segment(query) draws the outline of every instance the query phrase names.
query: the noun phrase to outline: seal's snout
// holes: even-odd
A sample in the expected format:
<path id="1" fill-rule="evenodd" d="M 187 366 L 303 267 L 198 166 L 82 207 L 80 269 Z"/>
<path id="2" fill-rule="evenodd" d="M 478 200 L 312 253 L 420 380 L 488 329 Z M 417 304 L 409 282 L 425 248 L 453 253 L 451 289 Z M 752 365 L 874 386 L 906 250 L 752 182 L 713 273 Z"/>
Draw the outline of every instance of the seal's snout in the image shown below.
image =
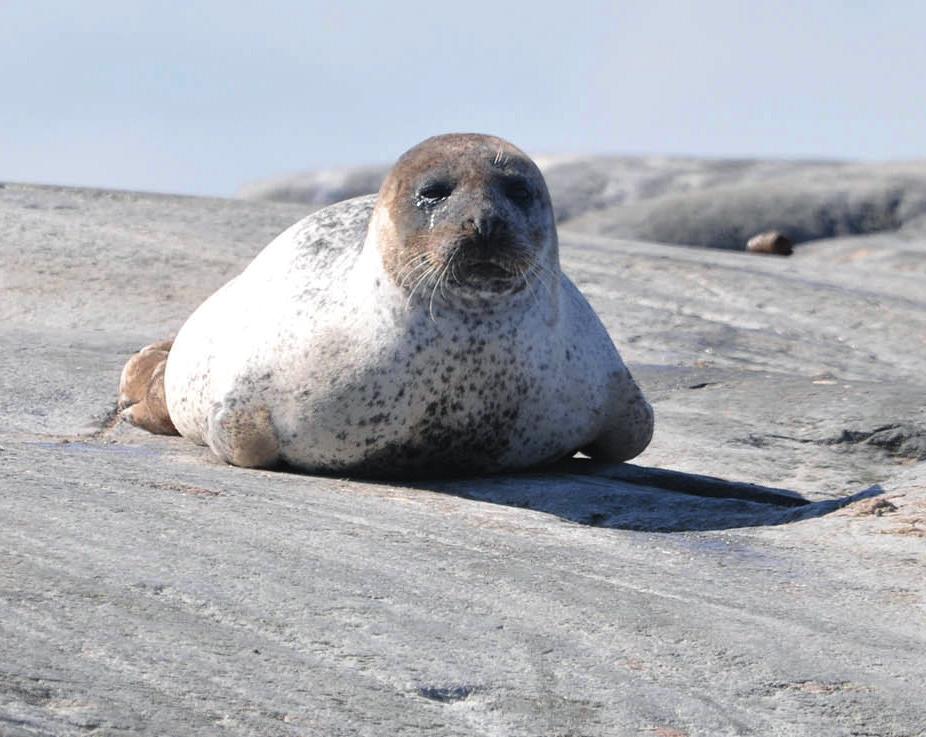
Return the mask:
<path id="1" fill-rule="evenodd" d="M 491 240 L 494 233 L 502 228 L 504 225 L 503 221 L 494 213 L 482 213 L 465 219 L 462 228 L 465 233 L 469 234 L 472 239 L 487 242 Z"/>
<path id="2" fill-rule="evenodd" d="M 516 237 L 502 220 L 495 218 L 486 218 L 480 220 L 470 219 L 464 223 L 463 235 L 458 244 L 462 263 L 505 262 L 520 255 Z"/>
<path id="3" fill-rule="evenodd" d="M 467 231 L 457 244 L 457 249 L 451 260 L 451 277 L 462 285 L 492 291 L 508 291 L 513 282 L 521 283 L 521 277 L 531 268 L 531 252 L 520 243 L 515 232 L 502 220 L 498 219 L 477 230 L 474 226 Z"/>

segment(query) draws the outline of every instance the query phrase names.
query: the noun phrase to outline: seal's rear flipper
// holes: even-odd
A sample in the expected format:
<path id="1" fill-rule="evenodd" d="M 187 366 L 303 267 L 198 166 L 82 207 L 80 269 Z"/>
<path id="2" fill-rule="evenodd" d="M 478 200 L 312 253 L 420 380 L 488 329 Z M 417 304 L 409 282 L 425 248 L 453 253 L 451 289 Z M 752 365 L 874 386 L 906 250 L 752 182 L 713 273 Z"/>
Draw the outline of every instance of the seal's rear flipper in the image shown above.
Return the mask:
<path id="1" fill-rule="evenodd" d="M 123 369 L 120 381 L 118 407 L 122 410 L 121 416 L 132 424 L 155 434 L 178 435 L 167 409 L 164 387 L 164 373 L 167 359 L 173 340 L 165 340 L 147 346 L 130 358 Z"/>

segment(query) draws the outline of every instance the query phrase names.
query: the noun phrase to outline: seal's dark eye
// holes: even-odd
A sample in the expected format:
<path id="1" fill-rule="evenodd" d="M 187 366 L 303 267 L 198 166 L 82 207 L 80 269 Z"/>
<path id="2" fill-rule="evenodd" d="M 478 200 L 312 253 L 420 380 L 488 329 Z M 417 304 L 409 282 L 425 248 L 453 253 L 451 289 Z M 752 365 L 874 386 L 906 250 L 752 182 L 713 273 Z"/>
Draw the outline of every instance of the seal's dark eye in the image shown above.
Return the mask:
<path id="1" fill-rule="evenodd" d="M 508 183 L 505 188 L 505 193 L 511 200 L 520 205 L 526 205 L 532 200 L 532 193 L 529 187 L 523 181 L 514 181 Z"/>
<path id="2" fill-rule="evenodd" d="M 432 206 L 448 198 L 454 189 L 451 184 L 447 182 L 433 182 L 425 185 L 418 191 L 416 197 L 418 205 Z"/>

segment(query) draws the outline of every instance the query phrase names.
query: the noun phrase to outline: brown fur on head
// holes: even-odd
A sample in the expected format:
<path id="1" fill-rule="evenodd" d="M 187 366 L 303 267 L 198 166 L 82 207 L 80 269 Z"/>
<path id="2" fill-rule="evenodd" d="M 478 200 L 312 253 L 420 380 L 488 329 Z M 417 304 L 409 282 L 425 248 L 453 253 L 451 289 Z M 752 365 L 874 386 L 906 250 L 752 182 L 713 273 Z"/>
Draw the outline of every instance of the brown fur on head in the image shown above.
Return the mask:
<path id="1" fill-rule="evenodd" d="M 380 188 L 370 232 L 376 238 L 387 274 L 394 283 L 412 296 L 419 285 L 441 284 L 442 291 L 509 293 L 520 290 L 542 270 L 558 268 L 557 239 L 550 197 L 541 172 L 525 153 L 498 137 L 476 134 L 448 134 L 427 139 L 401 156 Z"/>

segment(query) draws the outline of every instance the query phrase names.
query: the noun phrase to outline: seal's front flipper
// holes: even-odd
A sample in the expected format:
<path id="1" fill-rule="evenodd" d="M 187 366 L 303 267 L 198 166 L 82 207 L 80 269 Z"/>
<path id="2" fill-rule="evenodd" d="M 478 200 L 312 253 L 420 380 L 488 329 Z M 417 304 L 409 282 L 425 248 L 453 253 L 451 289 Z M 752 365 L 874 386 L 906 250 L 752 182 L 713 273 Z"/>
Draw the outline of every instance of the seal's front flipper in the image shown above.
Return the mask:
<path id="1" fill-rule="evenodd" d="M 208 418 L 206 438 L 207 444 L 220 459 L 232 465 L 253 468 L 268 468 L 278 465 L 281 460 L 278 440 L 269 410 L 265 406 L 253 407 L 231 406 L 228 402 L 215 405 Z"/>
<path id="2" fill-rule="evenodd" d="M 148 345 L 130 358 L 123 369 L 120 381 L 118 404 L 123 418 L 132 424 L 155 434 L 178 435 L 167 409 L 164 387 L 164 373 L 167 359 L 172 343 L 171 339 Z"/>
<path id="3" fill-rule="evenodd" d="M 632 459 L 644 451 L 652 438 L 654 426 L 654 414 L 652 408 L 627 372 L 627 379 L 629 383 L 614 412 L 597 438 L 581 451 L 594 460 L 612 462 L 622 462 Z"/>

